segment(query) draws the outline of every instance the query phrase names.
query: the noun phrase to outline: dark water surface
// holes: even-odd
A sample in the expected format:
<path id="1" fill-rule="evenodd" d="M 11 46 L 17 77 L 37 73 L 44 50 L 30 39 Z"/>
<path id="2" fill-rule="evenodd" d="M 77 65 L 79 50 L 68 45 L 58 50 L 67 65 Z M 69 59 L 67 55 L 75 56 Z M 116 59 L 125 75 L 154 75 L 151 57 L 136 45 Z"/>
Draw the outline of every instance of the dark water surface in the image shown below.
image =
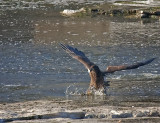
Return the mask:
<path id="1" fill-rule="evenodd" d="M 58 44 L 59 42 L 71 45 L 85 52 L 89 59 L 98 65 L 104 71 L 108 65 L 113 65 L 128 64 L 148 59 L 154 57 L 158 58 L 152 63 L 144 67 L 140 67 L 139 69 L 119 72 L 112 75 L 107 76 L 107 80 L 111 81 L 110 86 L 107 91 L 107 95 L 101 100 L 116 101 L 130 101 L 137 102 L 141 101 L 146 102 L 160 102 L 160 62 L 159 58 L 160 54 L 160 22 L 156 20 L 155 21 L 147 20 L 144 21 L 140 20 L 126 20 L 118 18 L 99 17 L 73 18 L 62 17 L 57 10 L 29 9 L 31 10 L 8 10 L 0 12 L 0 102 L 10 102 L 31 100 L 35 99 L 62 98 L 66 98 L 66 95 L 74 95 L 71 99 L 79 100 L 81 97 L 76 95 L 83 93 L 87 90 L 90 79 L 86 70 L 82 64 L 74 60 L 63 51 Z"/>

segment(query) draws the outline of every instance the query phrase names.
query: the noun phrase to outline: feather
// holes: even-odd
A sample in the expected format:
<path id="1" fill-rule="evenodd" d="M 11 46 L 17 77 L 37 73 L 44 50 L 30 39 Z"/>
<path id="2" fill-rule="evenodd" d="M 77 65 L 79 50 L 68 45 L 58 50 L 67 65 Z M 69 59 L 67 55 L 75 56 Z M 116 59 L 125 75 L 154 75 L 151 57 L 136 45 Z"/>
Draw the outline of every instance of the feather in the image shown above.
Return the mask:
<path id="1" fill-rule="evenodd" d="M 90 61 L 85 55 L 82 51 L 80 51 L 76 48 L 70 47 L 72 46 L 62 44 L 60 43 L 61 46 L 63 50 L 67 52 L 71 57 L 77 60 L 83 64 L 89 71 L 91 69 L 89 68 L 93 65 L 95 64 L 91 62 Z"/>
<path id="2" fill-rule="evenodd" d="M 146 65 L 150 63 L 157 58 L 153 58 L 146 61 L 142 62 L 140 62 L 130 65 L 126 65 L 114 66 L 108 66 L 106 71 L 102 73 L 106 74 L 109 73 L 113 73 L 117 71 L 126 70 L 135 69 L 141 67 L 139 66 L 143 66 Z"/>

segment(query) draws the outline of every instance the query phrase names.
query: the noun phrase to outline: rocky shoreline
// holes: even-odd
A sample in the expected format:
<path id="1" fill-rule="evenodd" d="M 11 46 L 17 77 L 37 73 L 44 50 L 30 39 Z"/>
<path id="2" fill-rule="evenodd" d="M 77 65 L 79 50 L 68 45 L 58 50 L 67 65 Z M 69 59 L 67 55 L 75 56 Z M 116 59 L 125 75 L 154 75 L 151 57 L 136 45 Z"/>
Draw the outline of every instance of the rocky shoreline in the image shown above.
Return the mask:
<path id="1" fill-rule="evenodd" d="M 37 101 L 20 102 L 16 103 L 6 103 L 0 104 L 0 121 L 1 123 L 6 122 L 15 122 L 13 123 L 20 122 L 83 122 L 117 122 L 133 122 L 137 121 L 144 122 L 158 122 L 160 119 L 160 108 L 159 106 L 151 107 L 141 107 L 127 106 L 129 107 L 123 106 L 99 105 L 96 106 L 91 104 L 84 106 L 85 105 L 80 105 L 71 100 L 41 100 Z"/>
<path id="2" fill-rule="evenodd" d="M 81 17 L 89 16 L 93 17 L 101 15 L 113 17 L 120 17 L 136 19 L 139 18 L 145 18 L 160 19 L 160 9 L 159 5 L 150 5 L 142 3 L 133 2 L 125 1 L 117 1 L 113 3 L 107 3 L 99 5 L 95 5 L 85 6 L 82 8 L 77 10 L 73 10 L 67 9 L 64 10 L 60 13 L 64 16 Z M 84 11 L 79 11 L 82 10 Z"/>
<path id="3" fill-rule="evenodd" d="M 7 1 L 0 2 L 0 10 L 8 10 L 21 9 L 19 10 L 28 9 L 34 10 L 37 9 L 42 9 L 46 10 L 47 9 L 51 9 L 61 11 L 60 13 L 64 16 L 78 17 L 84 17 L 89 16 L 93 17 L 101 15 L 112 17 L 118 16 L 119 17 L 130 18 L 134 19 L 141 18 L 145 18 L 160 19 L 160 1 L 153 1 L 149 3 L 148 1 L 142 1 L 138 0 L 132 1 L 125 0 L 123 1 L 119 0 L 110 2 L 92 3 L 80 3 L 76 2 L 68 1 L 67 5 L 62 3 L 62 4 L 56 2 L 52 2 L 41 0 L 36 0 L 35 2 L 29 1 L 31 0 L 25 1 L 27 0 L 18 1 L 14 1 L 10 2 L 9 0 L 5 0 Z"/>

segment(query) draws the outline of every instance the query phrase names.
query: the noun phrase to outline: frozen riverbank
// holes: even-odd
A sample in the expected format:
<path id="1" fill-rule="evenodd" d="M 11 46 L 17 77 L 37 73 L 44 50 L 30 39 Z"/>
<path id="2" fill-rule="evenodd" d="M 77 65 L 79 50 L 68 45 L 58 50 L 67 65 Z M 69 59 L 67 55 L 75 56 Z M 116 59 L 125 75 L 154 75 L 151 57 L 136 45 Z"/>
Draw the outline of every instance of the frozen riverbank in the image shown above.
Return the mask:
<path id="1" fill-rule="evenodd" d="M 133 122 L 138 121 L 142 123 L 143 122 L 158 122 L 160 119 L 160 108 L 159 106 L 149 107 L 141 107 L 139 106 L 137 107 L 133 105 L 125 106 L 115 106 L 103 105 L 99 105 L 88 103 L 80 105 L 79 104 L 74 102 L 75 101 L 67 100 L 40 100 L 38 101 L 32 101 L 16 103 L 8 103 L 0 104 L 0 122 L 52 122 L 102 122 Z"/>

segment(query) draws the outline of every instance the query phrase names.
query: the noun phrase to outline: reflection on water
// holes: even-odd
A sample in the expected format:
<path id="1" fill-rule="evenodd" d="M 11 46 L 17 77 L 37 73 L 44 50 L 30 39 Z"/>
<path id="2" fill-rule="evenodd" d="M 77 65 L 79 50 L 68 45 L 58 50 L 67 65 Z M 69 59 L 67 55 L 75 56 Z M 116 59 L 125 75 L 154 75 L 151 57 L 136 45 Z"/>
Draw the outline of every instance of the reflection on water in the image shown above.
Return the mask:
<path id="1" fill-rule="evenodd" d="M 160 30 L 158 21 L 151 23 L 141 23 L 139 20 L 135 21 L 131 21 L 114 18 L 100 17 L 92 18 L 88 17 L 84 18 L 65 18 L 60 16 L 59 13 L 52 10 L 16 10 L 14 11 L 4 11 L 0 16 L 0 74 L 0 102 L 8 102 L 48 98 L 64 98 L 66 94 L 66 90 L 74 84 L 76 88 L 71 92 L 81 93 L 86 91 L 88 87 L 90 79 L 86 69 L 78 62 L 70 57 L 63 51 L 61 49 L 58 44 L 60 42 L 72 45 L 85 52 L 89 59 L 98 65 L 103 71 L 109 65 L 129 64 L 138 61 L 146 60 L 147 59 L 160 56 L 160 38 L 159 34 Z M 159 90 L 160 86 L 159 82 L 160 78 L 160 67 L 159 57 L 152 63 L 139 69 L 127 71 L 118 72 L 112 75 L 108 75 L 107 78 L 110 82 L 110 86 L 107 90 L 107 95 L 104 99 L 126 101 L 145 101 L 150 100 L 155 101 L 159 101 L 160 94 Z"/>

